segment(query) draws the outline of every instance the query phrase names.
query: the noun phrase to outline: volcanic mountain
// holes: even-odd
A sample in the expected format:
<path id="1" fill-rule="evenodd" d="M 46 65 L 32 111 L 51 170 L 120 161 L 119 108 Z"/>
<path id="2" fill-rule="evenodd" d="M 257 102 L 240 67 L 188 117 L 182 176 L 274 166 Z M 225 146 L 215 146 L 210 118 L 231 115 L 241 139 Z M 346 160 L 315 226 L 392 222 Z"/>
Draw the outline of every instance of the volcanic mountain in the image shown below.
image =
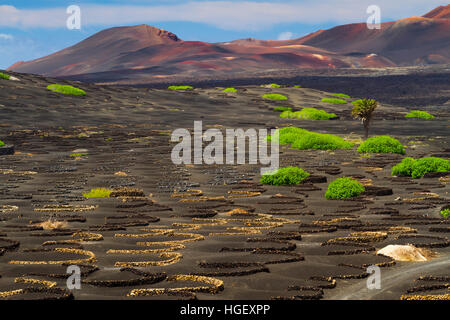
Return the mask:
<path id="1" fill-rule="evenodd" d="M 381 29 L 369 30 L 365 23 L 350 24 L 337 27 L 301 38 L 295 42 L 332 51 L 343 55 L 364 56 L 371 53 L 384 57 L 398 65 L 412 65 L 450 62 L 450 5 L 444 7 L 440 7 L 421 17 L 412 17 L 381 24 Z"/>
<path id="2" fill-rule="evenodd" d="M 412 17 L 382 24 L 380 29 L 368 29 L 365 23 L 350 24 L 319 31 L 297 39 L 281 41 L 268 41 L 249 38 L 223 43 L 210 43 L 195 41 L 183 41 L 174 34 L 154 27 L 144 25 L 106 29 L 73 46 L 37 60 L 17 63 L 9 68 L 17 72 L 31 73 L 96 82 L 139 83 L 178 76 L 203 77 L 246 74 L 267 70 L 309 68 L 314 69 L 368 67 L 388 67 L 446 63 L 450 63 L 450 5 L 439 7 L 421 17 Z"/>
<path id="3" fill-rule="evenodd" d="M 139 50 L 143 48 L 165 44 L 175 43 L 180 41 L 176 35 L 167 31 L 144 25 L 132 27 L 119 27 L 107 29 L 99 32 L 75 45 L 45 57 L 28 62 L 19 62 L 10 68 L 14 70 L 21 70 L 23 72 L 57 76 L 114 70 L 121 67 L 113 62 L 121 57 L 121 55 Z"/>

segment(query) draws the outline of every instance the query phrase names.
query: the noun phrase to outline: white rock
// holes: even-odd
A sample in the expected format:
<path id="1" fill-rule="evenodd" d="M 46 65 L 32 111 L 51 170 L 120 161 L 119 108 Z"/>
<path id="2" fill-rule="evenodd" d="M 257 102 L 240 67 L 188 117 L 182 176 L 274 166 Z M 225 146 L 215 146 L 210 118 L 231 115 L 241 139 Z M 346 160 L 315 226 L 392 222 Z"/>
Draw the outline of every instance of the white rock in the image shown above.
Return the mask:
<path id="1" fill-rule="evenodd" d="M 87 153 L 88 151 L 88 149 L 76 149 L 71 152 L 73 153 Z"/>
<path id="2" fill-rule="evenodd" d="M 431 251 L 424 249 L 418 248 L 412 245 L 389 245 L 377 251 L 377 254 L 381 254 L 392 258 L 398 261 L 427 261 L 431 259 L 433 255 Z"/>

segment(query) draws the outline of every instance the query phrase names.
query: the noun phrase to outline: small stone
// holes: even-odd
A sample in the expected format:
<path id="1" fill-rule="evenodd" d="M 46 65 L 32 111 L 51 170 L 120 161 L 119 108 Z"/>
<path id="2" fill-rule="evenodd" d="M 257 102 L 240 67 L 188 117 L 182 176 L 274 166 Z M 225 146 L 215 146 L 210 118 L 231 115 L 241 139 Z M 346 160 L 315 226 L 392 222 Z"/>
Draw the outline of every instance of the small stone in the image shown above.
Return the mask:
<path id="1" fill-rule="evenodd" d="M 79 153 L 88 153 L 88 149 L 76 149 L 71 152 L 76 154 Z"/>

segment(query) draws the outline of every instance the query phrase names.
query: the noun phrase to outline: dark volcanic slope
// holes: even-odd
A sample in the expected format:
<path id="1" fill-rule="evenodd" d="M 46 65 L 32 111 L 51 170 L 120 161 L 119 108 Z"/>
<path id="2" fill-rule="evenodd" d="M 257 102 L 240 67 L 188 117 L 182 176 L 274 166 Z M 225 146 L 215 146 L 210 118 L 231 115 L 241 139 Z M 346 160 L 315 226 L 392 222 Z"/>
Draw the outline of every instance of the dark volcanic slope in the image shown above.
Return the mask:
<path id="1" fill-rule="evenodd" d="M 174 165 L 169 157 L 174 144 L 169 141 L 171 132 L 178 128 L 192 129 L 194 120 L 203 120 L 203 129 L 260 128 L 294 125 L 316 131 L 337 134 L 356 141 L 360 140 L 361 124 L 350 117 L 351 103 L 338 105 L 323 103 L 320 98 L 335 96 L 315 89 L 287 87 L 273 89 L 256 86 L 238 87 L 238 93 L 225 94 L 219 89 L 198 89 L 187 92 L 138 88 L 99 86 L 68 82 L 85 90 L 86 97 L 65 96 L 47 91 L 44 87 L 55 80 L 24 74 L 14 74 L 20 81 L 0 80 L 0 139 L 16 146 L 16 155 L 0 156 L 0 299 L 30 299 L 61 298 L 92 299 L 318 299 L 398 299 L 403 295 L 445 294 L 450 260 L 449 221 L 442 218 L 438 212 L 449 204 L 449 176 L 417 179 L 390 177 L 390 168 L 404 156 L 385 154 L 363 156 L 353 149 L 331 151 L 281 149 L 280 166 L 299 166 L 313 174 L 309 181 L 296 186 L 273 187 L 259 184 L 260 165 Z M 372 133 L 393 135 L 406 145 L 407 155 L 414 157 L 436 155 L 449 158 L 449 114 L 443 110 L 432 120 L 405 120 L 404 115 L 407 110 L 382 104 L 376 112 Z M 438 256 L 427 262 L 400 262 L 375 254 L 376 250 L 390 244 L 407 244 L 434 250 Z M 368 192 L 358 198 L 347 201 L 324 200 L 324 193 L 330 181 L 343 176 L 352 176 L 365 184 Z M 341 118 L 327 122 L 283 119 L 272 108 L 280 105 L 291 106 L 295 109 L 314 106 L 335 113 Z M 383 290 L 366 290 L 366 265 L 382 266 Z M 125 190 L 111 198 L 83 198 L 82 193 L 96 187 L 118 188 L 129 187 L 138 189 L 131 193 Z M 67 265 L 80 265 L 82 273 L 81 290 L 66 290 Z M 289 100 L 275 103 L 261 98 L 264 93 L 284 93 Z"/>
<path id="2" fill-rule="evenodd" d="M 399 68 L 380 71 L 372 69 L 339 69 L 332 71 L 325 71 L 319 72 L 311 70 L 301 72 L 286 70 L 282 72 L 270 72 L 246 77 L 236 78 L 232 77 L 200 79 L 194 77 L 184 78 L 175 77 L 165 83 L 163 79 L 149 83 L 141 84 L 137 86 L 156 88 L 165 88 L 176 83 L 188 83 L 193 86 L 207 88 L 220 86 L 225 87 L 234 86 L 263 85 L 269 83 L 274 83 L 293 86 L 300 85 L 310 88 L 331 92 L 345 92 L 353 96 L 374 98 L 384 103 L 408 107 L 414 107 L 433 106 L 437 108 L 447 108 L 450 104 L 450 65 L 441 65 L 425 68 L 404 68 L 402 73 Z M 88 75 L 84 75 L 80 80 L 96 82 Z M 106 74 L 104 81 L 108 81 Z"/>
<path id="3" fill-rule="evenodd" d="M 148 83 L 174 76 L 203 78 L 208 77 L 231 77 L 238 78 L 239 74 L 249 75 L 263 71 L 287 69 L 295 70 L 308 68 L 313 69 L 358 68 L 379 68 L 412 65 L 445 64 L 450 62 L 450 21 L 447 17 L 450 5 L 431 12 L 423 17 L 413 17 L 383 24 L 380 30 L 369 30 L 365 23 L 345 25 L 326 30 L 322 30 L 298 39 L 283 41 L 264 41 L 253 39 L 244 39 L 223 43 L 208 43 L 196 41 L 182 41 L 169 32 L 145 25 L 107 29 L 69 48 L 39 59 L 15 64 L 10 69 L 17 72 L 35 73 L 47 76 L 89 78 L 94 82 L 101 83 L 105 82 L 127 84 Z"/>

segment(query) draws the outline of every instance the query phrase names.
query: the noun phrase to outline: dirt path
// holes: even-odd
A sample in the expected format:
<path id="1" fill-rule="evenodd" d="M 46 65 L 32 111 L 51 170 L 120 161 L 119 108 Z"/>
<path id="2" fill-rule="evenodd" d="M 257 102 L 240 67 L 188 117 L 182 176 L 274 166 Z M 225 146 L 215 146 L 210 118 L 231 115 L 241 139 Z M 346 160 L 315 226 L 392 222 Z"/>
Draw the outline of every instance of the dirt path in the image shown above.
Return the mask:
<path id="1" fill-rule="evenodd" d="M 420 276 L 443 270 L 448 270 L 450 266 L 450 258 L 449 254 L 426 263 L 418 262 L 404 265 L 394 269 L 382 269 L 381 274 L 381 289 L 369 290 L 366 285 L 366 278 L 354 284 L 336 291 L 333 291 L 331 295 L 325 298 L 333 300 L 360 300 L 383 299 L 395 299 L 397 295 L 392 290 L 406 283 L 411 283 Z"/>

